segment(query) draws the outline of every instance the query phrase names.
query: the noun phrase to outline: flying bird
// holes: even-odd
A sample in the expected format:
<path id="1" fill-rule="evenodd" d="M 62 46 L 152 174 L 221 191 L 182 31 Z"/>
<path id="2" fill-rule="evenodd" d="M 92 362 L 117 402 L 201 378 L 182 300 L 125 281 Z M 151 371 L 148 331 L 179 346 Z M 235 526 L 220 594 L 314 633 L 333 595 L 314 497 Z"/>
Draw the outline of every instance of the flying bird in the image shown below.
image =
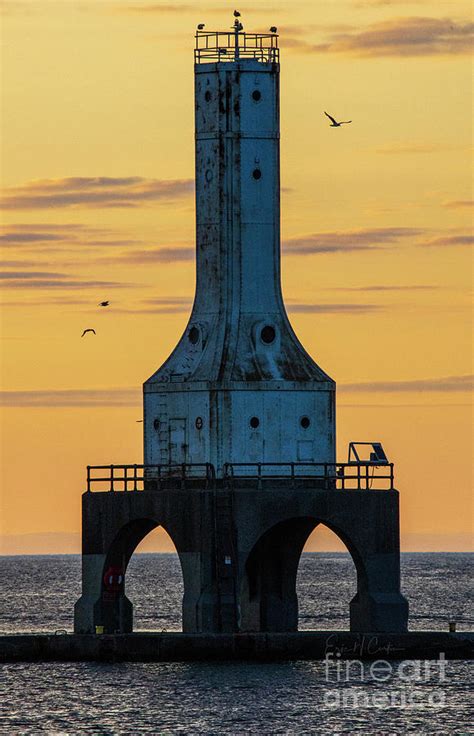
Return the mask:
<path id="1" fill-rule="evenodd" d="M 344 121 L 338 122 L 330 115 L 326 112 L 323 113 L 331 120 L 331 124 L 330 127 L 339 127 L 344 124 L 348 124 L 352 122 L 351 120 L 349 121 Z"/>
<path id="2" fill-rule="evenodd" d="M 197 25 L 197 29 L 199 30 L 203 30 L 205 26 L 205 24 L 203 23 L 201 23 Z"/>
<path id="3" fill-rule="evenodd" d="M 275 26 L 271 26 L 273 27 L 269 27 L 271 28 L 269 29 L 271 33 L 276 33 L 277 31 L 277 27 Z"/>
<path id="4" fill-rule="evenodd" d="M 105 307 L 109 306 L 110 302 L 106 300 L 99 303 L 98 306 Z"/>
<path id="5" fill-rule="evenodd" d="M 234 14 L 233 12 L 234 17 L 236 17 L 236 18 L 241 16 L 241 14 L 238 10 L 234 10 Z"/>
<path id="6" fill-rule="evenodd" d="M 95 335 L 97 334 L 93 328 L 88 328 L 84 330 L 81 336 L 82 337 L 84 337 L 86 334 L 87 333 L 91 332 L 92 333 Z"/>

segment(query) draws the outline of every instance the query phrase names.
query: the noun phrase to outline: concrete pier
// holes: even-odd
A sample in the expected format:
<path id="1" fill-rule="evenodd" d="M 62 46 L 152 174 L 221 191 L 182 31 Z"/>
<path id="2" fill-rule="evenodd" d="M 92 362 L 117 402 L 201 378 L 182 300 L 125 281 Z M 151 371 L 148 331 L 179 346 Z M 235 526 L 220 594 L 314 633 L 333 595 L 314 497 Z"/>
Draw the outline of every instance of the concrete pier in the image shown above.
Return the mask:
<path id="1" fill-rule="evenodd" d="M 440 656 L 450 660 L 472 659 L 474 652 L 474 633 L 412 632 L 403 634 L 355 633 L 340 631 L 309 631 L 311 632 L 259 634 L 255 633 L 234 634 L 141 633 L 118 635 L 72 635 L 64 634 L 50 635 L 26 634 L 0 637 L 0 662 L 39 661 L 122 661 L 153 662 L 192 661 L 256 661 L 321 660 L 334 657 L 352 660 L 389 660 L 422 659 L 438 660 Z"/>
<path id="2" fill-rule="evenodd" d="M 357 593 L 350 605 L 351 632 L 404 632 L 407 628 L 408 606 L 400 590 L 398 504 L 398 491 L 353 491 L 327 490 L 311 487 L 290 488 L 287 483 L 280 488 L 275 484 L 260 490 L 254 487 L 147 491 L 84 493 L 83 501 L 83 593 L 75 608 L 75 633 L 94 634 L 98 625 L 107 633 L 130 633 L 133 629 L 133 606 L 126 596 L 126 568 L 135 548 L 154 527 L 162 526 L 173 540 L 181 563 L 184 586 L 183 611 L 183 631 L 189 633 L 215 632 L 296 632 L 298 617 L 296 579 L 299 561 L 306 540 L 318 524 L 323 524 L 336 533 L 349 550 L 357 570 Z"/>

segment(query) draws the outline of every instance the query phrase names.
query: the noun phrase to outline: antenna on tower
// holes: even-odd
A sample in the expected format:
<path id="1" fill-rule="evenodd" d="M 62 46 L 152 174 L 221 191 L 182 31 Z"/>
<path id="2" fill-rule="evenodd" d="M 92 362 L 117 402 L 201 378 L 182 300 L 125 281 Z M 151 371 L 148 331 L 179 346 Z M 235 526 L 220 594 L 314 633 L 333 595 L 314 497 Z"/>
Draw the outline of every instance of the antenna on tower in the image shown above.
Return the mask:
<path id="1" fill-rule="evenodd" d="M 233 25 L 235 40 L 235 59 L 238 60 L 240 55 L 239 52 L 239 33 L 243 30 L 243 26 L 239 19 L 241 15 L 238 10 L 234 10 L 233 14 L 235 19 Z"/>

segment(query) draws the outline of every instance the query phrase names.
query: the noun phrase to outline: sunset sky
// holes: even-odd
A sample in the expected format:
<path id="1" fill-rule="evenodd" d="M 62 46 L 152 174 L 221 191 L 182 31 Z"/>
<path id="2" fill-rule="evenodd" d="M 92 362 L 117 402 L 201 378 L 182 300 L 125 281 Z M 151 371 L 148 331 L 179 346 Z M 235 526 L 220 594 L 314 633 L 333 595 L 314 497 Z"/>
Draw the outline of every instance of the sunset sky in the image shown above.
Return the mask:
<path id="1" fill-rule="evenodd" d="M 194 226 L 193 53 L 195 25 L 203 21 L 208 29 L 227 30 L 235 7 L 227 2 L 148 2 L 144 0 L 2 0 L 2 268 L 2 527 L 4 553 L 79 551 L 80 498 L 87 464 L 142 462 L 141 385 L 170 354 L 187 322 L 194 289 Z M 467 550 L 472 528 L 472 157 L 472 19 L 470 2 L 436 0 L 257 0 L 239 8 L 246 31 L 263 31 L 278 25 L 281 50 L 282 281 L 288 311 L 298 336 L 320 366 L 337 381 L 338 459 L 345 460 L 349 440 L 381 440 L 394 466 L 401 497 L 402 547 L 406 550 Z M 331 130 L 323 110 L 353 124 Z M 87 327 L 95 327 L 98 336 L 80 337 Z M 112 302 L 108 310 L 96 307 L 103 298 Z"/>

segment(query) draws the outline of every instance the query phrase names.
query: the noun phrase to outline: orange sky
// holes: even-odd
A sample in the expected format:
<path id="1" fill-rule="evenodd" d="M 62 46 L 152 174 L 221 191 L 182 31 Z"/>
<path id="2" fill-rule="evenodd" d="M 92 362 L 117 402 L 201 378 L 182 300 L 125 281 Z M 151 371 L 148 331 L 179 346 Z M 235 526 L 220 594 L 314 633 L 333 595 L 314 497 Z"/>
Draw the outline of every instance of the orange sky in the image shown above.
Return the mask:
<path id="1" fill-rule="evenodd" d="M 196 23 L 223 30 L 231 24 L 233 7 L 226 2 L 149 2 L 145 0 L 5 0 L 2 6 L 2 254 L 2 529 L 5 553 L 78 550 L 80 500 L 87 463 L 141 462 L 141 384 L 169 354 L 186 323 L 194 288 L 193 34 Z M 400 495 L 404 549 L 467 549 L 472 529 L 472 372 L 472 86 L 469 52 L 472 31 L 469 2 L 416 0 L 303 0 L 290 3 L 257 1 L 240 9 L 246 30 L 263 30 L 278 25 L 281 45 L 283 287 L 293 325 L 309 352 L 338 383 L 338 458 L 344 461 L 348 440 L 381 439 L 395 467 Z M 341 129 L 329 129 L 323 110 L 354 123 Z M 96 327 L 97 338 L 80 339 L 84 327 Z M 107 311 L 95 307 L 102 298 L 112 301 Z"/>

